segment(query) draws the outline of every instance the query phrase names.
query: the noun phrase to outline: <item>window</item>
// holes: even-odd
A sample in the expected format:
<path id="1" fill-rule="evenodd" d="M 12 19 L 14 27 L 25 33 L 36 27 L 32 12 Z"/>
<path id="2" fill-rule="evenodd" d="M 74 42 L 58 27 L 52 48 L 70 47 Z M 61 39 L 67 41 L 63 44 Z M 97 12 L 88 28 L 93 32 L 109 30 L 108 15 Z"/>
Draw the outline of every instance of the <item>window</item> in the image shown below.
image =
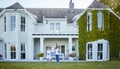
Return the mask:
<path id="1" fill-rule="evenodd" d="M 16 59 L 16 49 L 15 45 L 11 45 L 11 49 L 10 47 L 11 53 L 11 59 Z"/>
<path id="2" fill-rule="evenodd" d="M 48 20 L 46 20 L 46 24 L 48 24 Z"/>
<path id="3" fill-rule="evenodd" d="M 25 32 L 25 17 L 21 17 L 21 32 Z"/>
<path id="4" fill-rule="evenodd" d="M 97 52 L 98 50 L 97 55 L 97 59 L 99 60 L 103 59 L 103 44 L 101 43 L 99 43 L 98 46 Z"/>
<path id="5" fill-rule="evenodd" d="M 88 55 L 87 53 L 88 57 L 86 58 L 91 59 L 92 59 L 92 53 L 93 55 L 92 50 L 92 44 L 88 44 L 88 49 L 87 47 L 88 51 L 87 49 Z"/>
<path id="6" fill-rule="evenodd" d="M 87 31 L 91 31 L 92 29 L 92 13 L 90 12 L 88 12 L 87 17 Z"/>
<path id="7" fill-rule="evenodd" d="M 107 48 L 106 53 L 107 55 L 106 54 L 106 59 L 109 59 L 109 43 L 107 43 Z"/>
<path id="8" fill-rule="evenodd" d="M 65 45 L 61 45 L 61 53 L 64 54 L 65 54 Z"/>
<path id="9" fill-rule="evenodd" d="M 60 23 L 50 23 L 50 32 L 53 33 L 59 33 L 60 31 Z"/>
<path id="10" fill-rule="evenodd" d="M 60 31 L 60 23 L 56 23 L 56 32 L 59 33 Z"/>
<path id="11" fill-rule="evenodd" d="M 54 31 L 54 23 L 50 23 L 50 32 L 53 33 Z"/>
<path id="12" fill-rule="evenodd" d="M 4 17 L 4 32 L 6 32 L 6 17 Z"/>
<path id="13" fill-rule="evenodd" d="M 11 21 L 10 30 L 13 31 L 15 30 L 16 26 L 16 17 L 15 16 L 11 16 Z"/>
<path id="14" fill-rule="evenodd" d="M 75 46 L 72 46 L 72 51 L 75 51 Z"/>
<path id="15" fill-rule="evenodd" d="M 5 55 L 4 56 L 6 60 L 7 58 L 7 44 L 4 44 L 4 53 Z"/>
<path id="16" fill-rule="evenodd" d="M 99 30 L 103 30 L 103 13 L 100 11 L 99 10 L 97 16 L 98 14 L 98 28 Z"/>
<path id="17" fill-rule="evenodd" d="M 25 59 L 26 58 L 25 47 L 25 43 L 21 43 L 21 59 Z"/>

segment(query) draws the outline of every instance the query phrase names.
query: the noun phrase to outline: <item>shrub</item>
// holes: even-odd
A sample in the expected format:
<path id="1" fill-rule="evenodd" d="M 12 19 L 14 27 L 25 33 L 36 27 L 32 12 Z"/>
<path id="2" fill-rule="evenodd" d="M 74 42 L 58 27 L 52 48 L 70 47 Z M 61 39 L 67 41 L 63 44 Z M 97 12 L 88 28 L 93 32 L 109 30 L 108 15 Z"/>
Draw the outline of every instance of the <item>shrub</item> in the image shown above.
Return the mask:
<path id="1" fill-rule="evenodd" d="M 39 57 L 43 57 L 44 53 L 40 53 L 36 55 Z"/>
<path id="2" fill-rule="evenodd" d="M 70 57 L 75 57 L 77 55 L 74 53 L 69 54 Z"/>

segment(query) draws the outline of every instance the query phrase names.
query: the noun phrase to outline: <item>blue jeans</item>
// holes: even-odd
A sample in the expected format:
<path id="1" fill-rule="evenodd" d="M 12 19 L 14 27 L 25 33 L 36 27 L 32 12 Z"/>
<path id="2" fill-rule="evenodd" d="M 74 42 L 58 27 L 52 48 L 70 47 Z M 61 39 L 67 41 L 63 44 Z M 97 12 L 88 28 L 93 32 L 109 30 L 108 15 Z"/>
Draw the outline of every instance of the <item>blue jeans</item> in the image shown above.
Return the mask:
<path id="1" fill-rule="evenodd" d="M 59 55 L 56 55 L 56 61 L 59 62 Z"/>

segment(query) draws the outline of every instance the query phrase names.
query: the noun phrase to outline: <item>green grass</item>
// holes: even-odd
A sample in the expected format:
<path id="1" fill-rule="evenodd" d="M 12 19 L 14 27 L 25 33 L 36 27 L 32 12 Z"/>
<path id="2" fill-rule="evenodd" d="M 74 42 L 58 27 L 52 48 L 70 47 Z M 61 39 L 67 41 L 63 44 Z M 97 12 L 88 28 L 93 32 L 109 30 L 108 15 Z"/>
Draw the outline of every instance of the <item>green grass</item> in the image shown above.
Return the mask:
<path id="1" fill-rule="evenodd" d="M 120 69 L 120 61 L 110 61 L 106 62 L 82 62 L 72 63 L 74 62 L 64 63 L 62 62 L 58 64 L 57 63 L 53 63 L 39 62 L 0 62 L 0 69 Z"/>

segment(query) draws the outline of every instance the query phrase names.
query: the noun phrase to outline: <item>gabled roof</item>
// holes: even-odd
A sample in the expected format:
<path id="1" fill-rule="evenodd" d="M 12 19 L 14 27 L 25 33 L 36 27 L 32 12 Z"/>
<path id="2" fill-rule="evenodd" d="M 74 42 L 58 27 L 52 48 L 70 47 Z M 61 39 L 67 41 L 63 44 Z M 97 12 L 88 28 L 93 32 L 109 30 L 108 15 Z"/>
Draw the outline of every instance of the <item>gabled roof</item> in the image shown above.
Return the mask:
<path id="1" fill-rule="evenodd" d="M 17 2 L 12 5 L 4 9 L 25 9 Z"/>
<path id="2" fill-rule="evenodd" d="M 67 17 L 67 21 L 68 23 L 73 23 L 73 18 L 75 15 L 77 15 L 81 13 L 84 11 L 84 9 L 70 9 L 70 8 L 23 8 L 26 9 L 29 12 L 37 16 L 37 19 L 36 19 L 38 23 L 43 23 L 43 15 L 45 18 L 64 18 Z M 7 7 L 6 9 L 8 9 L 10 8 L 13 9 L 14 8 L 15 9 L 15 7 Z M 0 8 L 0 12 L 5 9 L 4 8 Z M 14 4 L 14 6 L 19 4 Z M 12 5 L 13 6 L 13 5 Z M 18 6 L 17 6 L 18 7 Z M 17 8 L 18 9 L 18 8 Z M 21 8 L 20 8 L 21 9 Z"/>
<path id="3" fill-rule="evenodd" d="M 96 0 L 94 0 L 88 8 L 109 8 L 107 6 L 100 2 Z"/>
<path id="4" fill-rule="evenodd" d="M 32 13 L 37 16 L 37 21 L 38 23 L 42 23 L 43 21 L 43 16 L 46 18 L 63 18 L 67 17 L 67 22 L 69 23 L 73 23 L 73 18 L 74 16 L 79 14 L 79 13 L 83 12 L 84 9 L 76 9 L 62 8 L 24 8 L 27 10 L 31 13 Z"/>

